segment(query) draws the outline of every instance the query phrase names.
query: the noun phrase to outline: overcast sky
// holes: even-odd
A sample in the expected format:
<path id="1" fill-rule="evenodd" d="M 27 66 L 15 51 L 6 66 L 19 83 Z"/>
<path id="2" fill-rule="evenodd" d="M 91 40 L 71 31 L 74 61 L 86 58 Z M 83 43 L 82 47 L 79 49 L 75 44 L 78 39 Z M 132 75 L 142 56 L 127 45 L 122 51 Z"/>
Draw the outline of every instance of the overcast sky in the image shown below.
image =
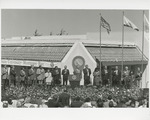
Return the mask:
<path id="1" fill-rule="evenodd" d="M 1 36 L 4 38 L 19 36 L 31 36 L 33 35 L 35 30 L 38 29 L 38 32 L 43 35 L 49 35 L 52 31 L 54 35 L 55 34 L 59 33 L 62 28 L 70 35 L 74 35 L 85 34 L 89 32 L 98 32 L 99 30 L 99 21 L 100 21 L 99 17 L 99 13 L 101 13 L 104 19 L 110 24 L 112 32 L 115 31 L 121 31 L 122 29 L 122 10 L 63 10 L 51 10 L 53 9 L 42 10 L 38 9 L 38 10 L 34 9 L 30 10 L 31 9 L 22 9 L 18 10 L 12 9 L 3 9 L 1 12 L 1 28 L 2 32 Z M 131 20 L 141 31 L 142 29 L 142 10 L 125 10 L 125 16 Z M 131 31 L 133 30 L 129 28 L 125 28 L 125 31 Z M 145 11 L 146 16 L 149 18 L 148 13 L 149 15 L 148 11 Z M 101 30 L 104 31 L 104 29 Z"/>

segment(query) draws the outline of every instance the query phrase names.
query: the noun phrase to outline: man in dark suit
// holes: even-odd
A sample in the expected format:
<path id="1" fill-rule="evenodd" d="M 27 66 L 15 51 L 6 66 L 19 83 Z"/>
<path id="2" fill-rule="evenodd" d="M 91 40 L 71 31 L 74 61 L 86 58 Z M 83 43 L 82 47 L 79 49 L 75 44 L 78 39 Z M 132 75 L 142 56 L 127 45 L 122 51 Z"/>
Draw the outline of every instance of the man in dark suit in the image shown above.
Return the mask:
<path id="1" fill-rule="evenodd" d="M 63 71 L 62 69 L 63 81 L 63 85 L 67 85 L 68 79 L 69 73 L 70 75 L 68 68 L 67 70 L 67 66 L 65 64 Z"/>
<path id="2" fill-rule="evenodd" d="M 70 103 L 70 95 L 68 94 L 66 89 L 63 89 L 61 94 L 59 96 L 58 105 L 59 103 L 60 107 L 69 107 Z"/>
<path id="3" fill-rule="evenodd" d="M 61 81 L 61 73 L 59 72 L 61 72 L 59 68 L 58 68 L 56 65 L 52 74 L 54 82 L 54 85 L 60 85 Z"/>
<path id="4" fill-rule="evenodd" d="M 16 86 L 16 74 L 15 67 L 13 66 L 11 66 L 10 73 L 10 80 L 12 85 L 15 86 Z"/>
<path id="5" fill-rule="evenodd" d="M 121 76 L 121 72 L 118 68 L 118 66 L 116 66 L 114 71 L 112 73 L 112 86 L 120 86 Z"/>
<path id="6" fill-rule="evenodd" d="M 139 66 L 137 69 L 136 76 L 135 76 L 137 84 L 136 83 L 137 87 L 140 87 L 141 83 L 142 75 L 142 73 Z"/>
<path id="7" fill-rule="evenodd" d="M 76 100 L 71 103 L 71 107 L 76 108 L 78 108 L 82 106 L 83 102 L 81 101 L 79 96 L 78 96 L 74 99 Z"/>
<path id="8" fill-rule="evenodd" d="M 86 85 L 90 84 L 90 81 L 91 69 L 87 67 L 89 66 L 87 65 L 86 64 L 84 70 L 83 68 L 84 78 L 84 85 Z"/>
<path id="9" fill-rule="evenodd" d="M 35 73 L 34 66 L 32 65 L 29 70 L 28 75 L 28 79 L 29 77 L 28 82 L 28 86 L 36 85 L 35 80 Z"/>
<path id="10" fill-rule="evenodd" d="M 107 67 L 106 65 L 102 71 L 102 84 L 106 86 L 107 85 L 109 84 L 110 80 L 110 73 L 107 68 Z"/>

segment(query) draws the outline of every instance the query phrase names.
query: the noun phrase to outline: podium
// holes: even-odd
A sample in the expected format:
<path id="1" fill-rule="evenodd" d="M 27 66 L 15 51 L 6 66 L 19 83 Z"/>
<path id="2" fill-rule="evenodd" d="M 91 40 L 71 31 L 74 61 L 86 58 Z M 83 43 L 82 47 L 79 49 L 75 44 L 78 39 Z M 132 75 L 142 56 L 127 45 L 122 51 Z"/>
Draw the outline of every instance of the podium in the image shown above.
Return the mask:
<path id="1" fill-rule="evenodd" d="M 80 77 L 77 75 L 72 75 L 74 74 L 70 75 L 69 76 L 69 81 L 72 88 L 74 88 L 80 86 Z"/>

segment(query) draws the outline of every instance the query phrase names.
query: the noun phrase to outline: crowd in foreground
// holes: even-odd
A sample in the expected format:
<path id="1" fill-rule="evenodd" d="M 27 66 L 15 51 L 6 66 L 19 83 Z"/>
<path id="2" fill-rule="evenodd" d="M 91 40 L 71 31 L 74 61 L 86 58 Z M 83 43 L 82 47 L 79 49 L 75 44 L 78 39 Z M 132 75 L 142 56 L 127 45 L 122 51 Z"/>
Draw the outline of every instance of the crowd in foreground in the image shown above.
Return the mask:
<path id="1" fill-rule="evenodd" d="M 48 88 L 43 86 L 32 86 L 28 87 L 20 86 L 9 86 L 11 87 L 7 87 L 5 91 L 2 91 L 1 107 L 6 108 L 57 108 L 108 108 L 148 108 L 149 106 L 149 93 L 147 92 L 148 93 L 143 92 L 144 90 L 137 87 L 132 87 L 134 88 L 127 89 L 120 87 L 100 86 L 80 86 L 73 88 L 70 86 L 56 86 Z"/>

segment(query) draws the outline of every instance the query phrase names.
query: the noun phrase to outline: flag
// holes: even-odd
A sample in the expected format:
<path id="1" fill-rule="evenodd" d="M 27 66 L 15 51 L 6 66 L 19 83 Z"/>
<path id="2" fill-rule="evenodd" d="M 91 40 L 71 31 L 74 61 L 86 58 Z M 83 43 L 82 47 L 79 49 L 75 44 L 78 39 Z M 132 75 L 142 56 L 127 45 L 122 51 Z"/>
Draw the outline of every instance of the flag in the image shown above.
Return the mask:
<path id="1" fill-rule="evenodd" d="M 147 33 L 149 33 L 149 22 L 146 16 L 144 14 L 144 31 Z"/>
<path id="2" fill-rule="evenodd" d="M 149 22 L 146 16 L 144 14 L 144 38 L 148 40 L 149 40 Z"/>
<path id="3" fill-rule="evenodd" d="M 108 34 L 110 33 L 111 29 L 109 24 L 102 16 L 101 18 L 101 26 L 107 30 Z"/>
<path id="4" fill-rule="evenodd" d="M 135 30 L 139 31 L 139 30 L 136 26 L 136 25 L 131 22 L 128 18 L 124 16 L 124 26 L 129 27 Z"/>

